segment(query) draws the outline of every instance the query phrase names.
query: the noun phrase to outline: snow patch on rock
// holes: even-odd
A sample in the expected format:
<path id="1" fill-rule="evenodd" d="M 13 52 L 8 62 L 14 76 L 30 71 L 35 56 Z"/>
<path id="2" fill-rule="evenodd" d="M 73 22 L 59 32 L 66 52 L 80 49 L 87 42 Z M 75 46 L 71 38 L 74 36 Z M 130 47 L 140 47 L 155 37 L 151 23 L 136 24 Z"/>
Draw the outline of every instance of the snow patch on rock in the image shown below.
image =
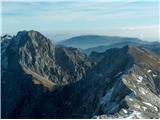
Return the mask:
<path id="1" fill-rule="evenodd" d="M 134 104 L 134 107 L 138 109 L 140 108 L 140 105 L 136 104 Z"/>
<path id="2" fill-rule="evenodd" d="M 138 82 L 142 82 L 143 78 L 142 76 L 138 76 L 137 79 Z"/>
<path id="3" fill-rule="evenodd" d="M 158 76 L 154 74 L 153 73 L 153 77 L 156 78 Z"/>
<path id="4" fill-rule="evenodd" d="M 142 113 L 137 111 L 134 111 L 124 119 L 137 119 L 135 118 L 139 119 L 144 117 L 143 116 Z"/>
<path id="5" fill-rule="evenodd" d="M 123 73 L 121 72 L 118 73 L 114 76 L 117 77 L 121 75 Z"/>
<path id="6" fill-rule="evenodd" d="M 129 112 L 125 109 L 122 109 L 122 111 L 126 114 Z"/>
<path id="7" fill-rule="evenodd" d="M 152 72 L 150 69 L 146 72 L 148 73 Z"/>
<path id="8" fill-rule="evenodd" d="M 147 107 L 143 106 L 142 107 L 145 112 L 147 109 Z"/>
<path id="9" fill-rule="evenodd" d="M 147 102 L 142 102 L 145 104 L 152 107 L 153 105 L 152 104 Z"/>
<path id="10" fill-rule="evenodd" d="M 102 97 L 100 103 L 100 104 L 104 104 L 108 102 L 110 99 L 112 95 L 113 89 L 113 88 L 109 90 L 105 95 L 105 96 Z"/>
<path id="11" fill-rule="evenodd" d="M 158 111 L 158 108 L 150 103 L 146 102 L 142 102 L 145 104 L 153 108 L 154 108 L 155 111 Z"/>
<path id="12" fill-rule="evenodd" d="M 143 89 L 145 88 L 140 87 L 139 89 L 140 93 L 142 93 L 144 96 L 147 92 L 147 90 Z"/>

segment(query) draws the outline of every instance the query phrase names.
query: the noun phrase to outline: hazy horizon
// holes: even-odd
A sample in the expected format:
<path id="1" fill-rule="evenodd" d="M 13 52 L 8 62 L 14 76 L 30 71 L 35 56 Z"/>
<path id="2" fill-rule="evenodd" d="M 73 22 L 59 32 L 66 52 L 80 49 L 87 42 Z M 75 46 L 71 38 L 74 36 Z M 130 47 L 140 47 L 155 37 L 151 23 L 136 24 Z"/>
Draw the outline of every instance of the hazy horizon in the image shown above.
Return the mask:
<path id="1" fill-rule="evenodd" d="M 81 35 L 94 35 L 92 34 L 99 35 L 115 36 L 130 37 L 135 37 L 143 40 L 150 41 L 160 41 L 159 38 L 160 31 L 159 30 L 159 6 L 160 4 L 158 0 L 140 0 L 142 1 L 134 0 L 121 0 L 121 2 L 118 0 L 109 0 L 109 2 L 102 0 L 99 1 L 97 0 L 78 1 L 74 0 L 61 0 L 47 1 L 43 2 L 42 0 L 37 0 L 27 1 L 19 0 L 12 2 L 9 0 L 6 1 L 2 0 L 2 20 L 1 24 L 2 28 L 1 34 L 8 34 L 15 35 L 19 31 L 26 30 L 30 30 L 32 29 L 40 32 L 55 41 L 66 39 L 74 36 Z"/>

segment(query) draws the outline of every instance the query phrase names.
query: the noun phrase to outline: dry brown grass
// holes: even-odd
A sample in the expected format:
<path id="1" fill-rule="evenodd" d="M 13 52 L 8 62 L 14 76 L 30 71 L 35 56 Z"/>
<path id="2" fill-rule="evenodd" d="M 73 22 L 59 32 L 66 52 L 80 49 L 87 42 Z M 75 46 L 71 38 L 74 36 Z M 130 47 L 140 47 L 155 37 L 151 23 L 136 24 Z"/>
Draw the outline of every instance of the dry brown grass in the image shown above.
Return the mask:
<path id="1" fill-rule="evenodd" d="M 56 86 L 56 84 L 55 84 L 50 80 L 47 79 L 49 78 L 46 78 L 42 76 L 41 76 L 33 71 L 27 68 L 23 67 L 23 69 L 26 73 L 27 74 L 32 75 L 32 80 L 34 84 L 41 85 L 45 88 L 46 88 L 50 91 L 52 91 L 55 85 Z"/>
<path id="2" fill-rule="evenodd" d="M 155 69 L 160 69 L 160 55 L 158 54 L 156 54 L 150 51 L 151 50 L 144 49 L 146 48 L 141 49 L 135 46 L 128 46 L 130 47 L 130 51 L 129 52 L 133 57 L 134 58 L 136 63 L 139 63 L 147 65 L 151 67 L 152 67 L 153 71 Z"/>

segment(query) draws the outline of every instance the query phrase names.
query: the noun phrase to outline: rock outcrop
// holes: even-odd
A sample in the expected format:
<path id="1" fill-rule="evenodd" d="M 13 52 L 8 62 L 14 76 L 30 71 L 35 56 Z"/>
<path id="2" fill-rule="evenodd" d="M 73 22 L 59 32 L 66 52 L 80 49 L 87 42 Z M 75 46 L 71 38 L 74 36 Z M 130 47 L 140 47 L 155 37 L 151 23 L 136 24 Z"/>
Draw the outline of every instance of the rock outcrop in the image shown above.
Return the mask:
<path id="1" fill-rule="evenodd" d="M 3 40 L 1 44 L 2 46 L 1 50 L 3 51 L 2 58 L 2 99 L 2 117 L 15 117 L 20 116 L 26 114 L 26 115 L 31 114 L 31 110 L 32 110 L 37 99 L 41 99 L 44 94 L 45 94 L 46 90 L 53 91 L 58 88 L 64 86 L 64 85 L 73 83 L 81 79 L 86 72 L 90 69 L 92 64 L 90 61 L 80 50 L 71 48 L 59 48 L 55 47 L 55 45 L 51 43 L 49 39 L 48 39 L 40 33 L 32 30 L 33 31 L 24 31 L 18 32 L 18 34 L 7 42 L 7 45 L 5 44 L 6 40 Z M 70 68 L 73 70 L 68 70 Z"/>
<path id="2" fill-rule="evenodd" d="M 160 107 L 159 109 L 160 103 L 160 95 L 159 90 L 160 92 L 160 85 L 159 87 L 160 81 L 160 55 L 152 52 L 151 51 L 144 48 L 140 48 L 133 46 L 129 46 L 129 50 L 128 53 L 132 56 L 133 62 L 134 60 L 132 67 L 126 71 L 127 72 L 123 74 L 121 78 L 123 83 L 132 91 L 130 94 L 126 95 L 124 100 L 125 100 L 128 106 L 128 108 L 122 109 L 118 112 L 113 114 L 114 115 L 107 114 L 95 116 L 94 118 L 104 118 L 102 119 L 109 118 L 156 118 L 160 118 Z M 110 96 L 113 96 L 109 94 L 106 95 Z"/>

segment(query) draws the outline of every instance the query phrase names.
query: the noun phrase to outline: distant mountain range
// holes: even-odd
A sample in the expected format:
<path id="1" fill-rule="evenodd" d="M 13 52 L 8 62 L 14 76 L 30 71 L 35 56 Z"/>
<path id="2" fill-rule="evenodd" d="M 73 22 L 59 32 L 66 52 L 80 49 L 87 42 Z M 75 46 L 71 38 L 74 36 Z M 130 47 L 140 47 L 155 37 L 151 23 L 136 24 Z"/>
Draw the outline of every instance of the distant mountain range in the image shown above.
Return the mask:
<path id="1" fill-rule="evenodd" d="M 89 54 L 94 51 L 95 52 L 100 52 L 98 53 L 103 52 L 104 52 L 108 49 L 113 48 L 121 48 L 127 45 L 133 45 L 140 46 L 151 49 L 152 51 L 160 53 L 160 42 L 145 42 L 147 43 L 143 42 L 145 43 L 130 42 L 121 42 L 117 43 L 109 45 L 99 46 L 91 48 L 86 48 L 88 49 L 83 50 L 87 55 L 91 55 Z"/>
<path id="2" fill-rule="evenodd" d="M 36 31 L 33 30 L 29 31 L 19 31 L 16 36 L 5 36 L 1 37 L 1 113 L 1 117 L 4 118 L 68 118 L 126 118 L 160 118 L 160 53 L 151 50 L 157 43 L 151 45 L 145 44 L 147 48 L 133 44 L 128 45 L 133 38 L 110 37 L 110 39 L 106 38 L 101 44 L 103 43 L 107 44 L 107 39 L 110 41 L 108 45 L 114 44 L 119 41 L 123 41 L 121 48 L 111 48 L 115 45 L 100 53 L 96 52 L 92 52 L 88 57 L 80 48 L 66 47 L 64 45 L 56 45 L 50 41 L 46 36 Z M 86 39 L 82 40 L 83 46 L 87 41 L 86 45 L 94 46 L 96 43 L 92 43 L 88 36 Z M 135 39 L 136 43 L 144 43 L 140 39 Z M 96 36 L 95 42 L 98 40 L 99 36 Z M 79 42 L 84 36 L 79 38 Z M 160 49 L 157 46 L 156 51 Z M 97 41 L 98 47 L 100 45 Z"/>
<path id="3" fill-rule="evenodd" d="M 92 35 L 83 35 L 81 36 L 73 37 L 69 39 L 60 42 L 57 44 L 61 46 L 74 47 L 82 49 L 88 56 L 91 52 L 95 51 L 96 52 L 104 52 L 108 49 L 113 48 L 121 48 L 127 45 L 133 45 L 142 46 L 150 49 L 157 52 L 160 52 L 160 42 L 149 42 L 141 40 L 137 38 L 121 37 L 108 36 Z"/>
<path id="4" fill-rule="evenodd" d="M 137 38 L 121 37 L 113 36 L 109 36 L 93 35 L 82 35 L 80 36 L 72 37 L 72 38 L 59 42 L 58 44 L 70 47 L 74 47 L 84 49 L 100 46 L 103 46 L 101 45 L 105 46 L 113 44 L 121 43 L 121 42 L 125 43 L 123 42 L 129 43 L 133 43 L 142 44 L 147 42 L 141 40 Z"/>

